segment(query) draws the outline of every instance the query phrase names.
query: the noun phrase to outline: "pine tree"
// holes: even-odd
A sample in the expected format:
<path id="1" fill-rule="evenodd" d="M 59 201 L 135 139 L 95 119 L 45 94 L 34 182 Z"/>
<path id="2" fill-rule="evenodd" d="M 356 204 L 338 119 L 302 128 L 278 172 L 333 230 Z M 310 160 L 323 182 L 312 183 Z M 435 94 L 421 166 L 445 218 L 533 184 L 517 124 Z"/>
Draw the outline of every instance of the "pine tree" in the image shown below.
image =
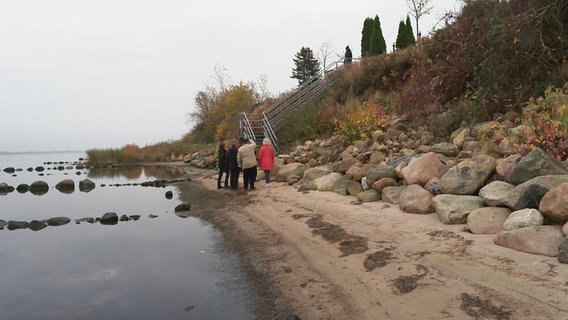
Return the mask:
<path id="1" fill-rule="evenodd" d="M 300 51 L 296 53 L 295 58 L 293 59 L 295 67 L 292 70 L 292 74 L 291 78 L 297 79 L 299 85 L 303 84 L 304 82 L 318 74 L 320 70 L 320 66 L 319 62 L 315 57 L 313 51 L 308 47 L 302 47 Z"/>
<path id="2" fill-rule="evenodd" d="M 370 55 L 375 55 L 382 54 L 386 53 L 386 43 L 382 31 L 379 17 L 376 15 L 373 21 L 373 25 L 371 38 L 369 50 Z"/>
<path id="3" fill-rule="evenodd" d="M 402 19 L 399 23 L 398 31 L 396 40 L 395 44 L 397 49 L 401 49 L 406 47 L 407 33 L 407 27 L 405 24 L 403 20 Z"/>
<path id="4" fill-rule="evenodd" d="M 371 39 L 373 28 L 373 19 L 369 17 L 367 18 L 366 18 L 363 25 L 361 43 L 361 49 L 362 57 L 368 56 L 369 52 Z"/>
<path id="5" fill-rule="evenodd" d="M 415 38 L 413 30 L 411 21 L 409 15 L 407 15 L 406 22 L 406 26 L 407 30 L 406 35 L 407 33 L 407 40 L 408 46 L 412 45 L 416 43 L 416 38 Z"/>

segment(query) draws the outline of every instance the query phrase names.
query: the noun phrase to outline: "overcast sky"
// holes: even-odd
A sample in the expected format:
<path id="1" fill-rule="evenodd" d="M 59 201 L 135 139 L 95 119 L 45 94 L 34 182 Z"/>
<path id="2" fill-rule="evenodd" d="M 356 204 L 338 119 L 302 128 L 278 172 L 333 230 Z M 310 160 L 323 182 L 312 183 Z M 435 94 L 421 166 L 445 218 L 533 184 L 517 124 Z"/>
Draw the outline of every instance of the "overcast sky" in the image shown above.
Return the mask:
<path id="1" fill-rule="evenodd" d="M 316 52 L 327 41 L 332 52 L 342 55 L 346 45 L 350 45 L 355 57 L 359 57 L 361 32 L 364 19 L 378 14 L 389 52 L 396 37 L 399 22 L 409 11 L 405 0 L 358 0 L 348 1 L 326 0 L 211 0 L 205 1 L 181 0 L 0 0 L 0 151 L 35 151 L 84 150 L 92 148 L 117 148 L 132 142 L 140 146 L 179 138 L 191 129 L 187 115 L 194 107 L 194 98 L 197 92 L 215 84 L 213 77 L 215 66 L 224 67 L 232 83 L 257 81 L 266 76 L 268 90 L 273 96 L 295 87 L 296 81 L 290 78 L 294 55 L 305 45 Z M 460 0 L 432 0 L 433 12 L 421 20 L 420 25 L 423 34 L 427 34 L 448 10 L 459 10 Z"/>

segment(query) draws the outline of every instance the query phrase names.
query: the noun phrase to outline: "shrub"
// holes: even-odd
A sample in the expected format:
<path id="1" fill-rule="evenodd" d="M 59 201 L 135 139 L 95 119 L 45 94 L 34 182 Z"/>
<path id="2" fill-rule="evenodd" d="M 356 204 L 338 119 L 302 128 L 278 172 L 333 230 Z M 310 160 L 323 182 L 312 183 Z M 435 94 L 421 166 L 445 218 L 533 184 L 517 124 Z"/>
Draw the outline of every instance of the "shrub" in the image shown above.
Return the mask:
<path id="1" fill-rule="evenodd" d="M 350 138 L 353 141 L 369 138 L 373 132 L 379 128 L 385 127 L 388 122 L 388 118 L 384 108 L 376 104 L 370 103 L 363 103 L 365 104 L 348 106 L 344 113 L 340 116 L 334 119 L 335 133 L 337 135 Z"/>

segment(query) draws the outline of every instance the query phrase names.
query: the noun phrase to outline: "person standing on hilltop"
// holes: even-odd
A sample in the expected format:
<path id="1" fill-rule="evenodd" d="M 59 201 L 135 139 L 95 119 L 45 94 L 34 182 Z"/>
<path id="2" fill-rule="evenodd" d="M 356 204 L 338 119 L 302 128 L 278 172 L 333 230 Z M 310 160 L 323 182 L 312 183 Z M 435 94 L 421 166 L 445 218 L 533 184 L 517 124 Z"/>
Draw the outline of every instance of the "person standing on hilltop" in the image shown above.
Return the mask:
<path id="1" fill-rule="evenodd" d="M 255 151 L 256 146 L 255 142 L 249 139 L 243 137 L 240 138 L 241 146 L 238 150 L 237 155 L 237 161 L 240 168 L 242 168 L 243 172 L 244 187 L 245 191 L 249 189 L 249 185 L 251 190 L 256 189 L 254 183 L 256 179 L 257 171 L 257 163 Z"/>
<path id="2" fill-rule="evenodd" d="M 227 159 L 227 151 L 225 147 L 225 143 L 221 142 L 219 145 L 218 150 L 218 170 L 219 168 L 217 183 L 217 188 L 219 189 L 223 188 L 221 184 L 221 179 L 222 181 L 223 174 L 225 174 L 224 187 L 228 187 L 228 183 L 229 175 Z"/>
<path id="3" fill-rule="evenodd" d="M 346 46 L 345 50 L 346 48 L 344 59 L 344 64 L 351 64 L 352 60 L 352 53 L 349 47 L 350 46 Z"/>
<path id="4" fill-rule="evenodd" d="M 238 190 L 238 184 L 239 170 L 237 158 L 238 149 L 236 140 L 233 140 L 230 147 L 227 152 L 227 166 L 229 174 L 230 186 L 231 190 Z"/>
<path id="5" fill-rule="evenodd" d="M 270 188 L 270 174 L 272 169 L 273 171 L 274 161 L 275 155 L 273 147 L 271 145 L 270 139 L 264 137 L 263 144 L 259 151 L 258 160 L 261 170 L 263 170 L 265 175 L 265 186 Z"/>

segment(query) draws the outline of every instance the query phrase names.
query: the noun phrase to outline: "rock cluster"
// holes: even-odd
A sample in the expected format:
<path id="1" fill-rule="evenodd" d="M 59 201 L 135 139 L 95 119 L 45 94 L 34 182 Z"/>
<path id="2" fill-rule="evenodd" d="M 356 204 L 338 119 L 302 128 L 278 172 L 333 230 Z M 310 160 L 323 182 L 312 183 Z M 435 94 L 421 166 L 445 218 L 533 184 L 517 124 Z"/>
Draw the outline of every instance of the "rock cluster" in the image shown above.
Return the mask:
<path id="1" fill-rule="evenodd" d="M 479 124 L 471 128 L 462 128 L 453 133 L 449 141 L 436 141 L 430 132 L 407 129 L 401 121 L 385 131 L 379 130 L 372 134 L 372 139 L 357 141 L 345 147 L 335 138 L 307 142 L 289 154 L 277 157 L 274 176 L 275 180 L 297 186 L 302 190 L 332 191 L 344 195 L 356 196 L 359 202 L 376 201 L 381 200 L 400 207 L 404 212 L 419 214 L 435 214 L 443 224 L 465 224 L 470 232 L 477 234 L 494 234 L 494 244 L 533 254 L 558 257 L 560 262 L 568 263 L 568 199 L 564 196 L 568 191 L 568 163 L 556 159 L 537 147 L 525 155 L 517 154 L 507 156 L 508 149 L 496 141 L 490 141 L 491 131 L 506 124 L 493 121 Z"/>

